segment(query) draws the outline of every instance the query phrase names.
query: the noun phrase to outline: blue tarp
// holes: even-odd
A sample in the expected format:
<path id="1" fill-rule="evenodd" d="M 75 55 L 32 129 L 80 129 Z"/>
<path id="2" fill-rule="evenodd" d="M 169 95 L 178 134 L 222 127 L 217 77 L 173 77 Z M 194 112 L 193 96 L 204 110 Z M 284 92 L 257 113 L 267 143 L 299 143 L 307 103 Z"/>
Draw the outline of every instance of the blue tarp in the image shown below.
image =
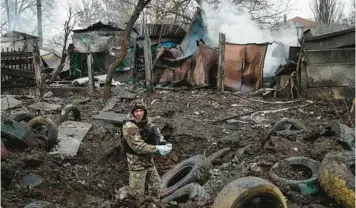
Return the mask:
<path id="1" fill-rule="evenodd" d="M 203 23 L 203 19 L 201 13 L 201 9 L 197 7 L 197 10 L 195 14 L 192 22 L 189 27 L 188 31 L 185 36 L 180 45 L 183 51 L 183 56 L 186 57 L 190 56 L 195 52 L 197 48 L 196 41 L 201 39 L 206 42 L 207 41 L 207 37 L 205 28 Z"/>

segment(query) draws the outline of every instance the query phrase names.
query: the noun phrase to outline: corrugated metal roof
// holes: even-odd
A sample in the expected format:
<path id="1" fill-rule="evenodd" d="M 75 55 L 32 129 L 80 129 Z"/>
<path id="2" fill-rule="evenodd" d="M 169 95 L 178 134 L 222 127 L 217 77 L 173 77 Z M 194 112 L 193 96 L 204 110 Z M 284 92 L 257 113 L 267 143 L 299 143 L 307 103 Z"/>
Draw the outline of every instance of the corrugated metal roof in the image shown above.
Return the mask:
<path id="1" fill-rule="evenodd" d="M 118 31 L 122 31 L 124 30 L 116 25 L 112 24 L 104 24 L 100 21 L 96 23 L 95 23 L 84 29 L 81 29 L 71 30 L 75 33 L 85 32 L 101 30 Z"/>
<path id="2" fill-rule="evenodd" d="M 343 35 L 351 33 L 355 33 L 355 28 L 350 28 L 348 29 L 339 31 L 325 34 L 316 36 L 313 36 L 305 38 L 306 43 L 307 42 L 310 41 L 314 41 L 323 39 L 332 37 L 336 36 Z"/>
<path id="3" fill-rule="evenodd" d="M 57 68 L 59 66 L 61 59 L 61 57 L 56 54 L 52 52 L 53 53 L 48 53 L 44 55 L 41 54 L 41 57 L 42 59 L 49 68 Z M 69 64 L 67 60 L 66 60 L 63 68 L 62 71 L 65 71 L 69 70 Z"/>
<path id="4" fill-rule="evenodd" d="M 159 38 L 161 35 L 161 37 L 170 38 L 183 39 L 186 33 L 180 26 L 171 24 L 146 24 L 146 30 L 151 38 Z"/>

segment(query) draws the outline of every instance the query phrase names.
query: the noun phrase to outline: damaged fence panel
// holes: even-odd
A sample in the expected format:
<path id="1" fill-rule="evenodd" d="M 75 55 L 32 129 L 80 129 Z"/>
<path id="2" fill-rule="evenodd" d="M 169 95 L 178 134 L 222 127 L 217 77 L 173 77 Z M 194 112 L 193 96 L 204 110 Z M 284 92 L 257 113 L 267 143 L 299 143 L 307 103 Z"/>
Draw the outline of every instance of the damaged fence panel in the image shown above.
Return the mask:
<path id="1" fill-rule="evenodd" d="M 254 44 L 240 44 L 226 43 L 225 48 L 225 64 L 224 68 L 225 72 L 224 77 L 224 83 L 225 87 L 230 89 L 236 91 L 248 92 L 260 89 L 262 86 L 262 76 L 263 72 L 262 72 L 268 43 Z"/>
<path id="2" fill-rule="evenodd" d="M 346 48 L 344 49 L 311 50 L 307 50 L 306 57 L 307 62 L 305 69 L 306 70 L 301 72 L 306 74 L 305 78 L 301 80 L 302 83 L 304 96 L 309 97 L 314 97 L 325 98 L 325 96 L 336 99 L 345 98 L 354 98 L 355 94 L 355 48 Z"/>

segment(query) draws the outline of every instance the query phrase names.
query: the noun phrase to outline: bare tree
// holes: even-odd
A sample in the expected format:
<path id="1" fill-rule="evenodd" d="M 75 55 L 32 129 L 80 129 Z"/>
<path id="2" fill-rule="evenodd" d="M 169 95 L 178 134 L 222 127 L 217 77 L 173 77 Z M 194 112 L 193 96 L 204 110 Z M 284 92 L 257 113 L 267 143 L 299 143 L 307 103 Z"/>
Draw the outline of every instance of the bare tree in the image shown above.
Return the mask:
<path id="1" fill-rule="evenodd" d="M 354 26 L 355 24 L 355 12 L 356 2 L 353 0 L 351 2 L 352 8 L 351 6 L 351 10 L 349 16 L 349 20 L 350 24 Z"/>
<path id="2" fill-rule="evenodd" d="M 119 55 L 109 67 L 108 74 L 107 72 L 106 80 L 104 85 L 104 89 L 103 98 L 105 100 L 109 99 L 111 95 L 111 86 L 113 75 L 114 77 L 115 70 L 122 62 L 124 59 L 127 53 L 127 47 L 128 41 L 130 37 L 131 31 L 135 22 L 136 22 L 144 8 L 152 1 L 150 0 L 138 0 L 138 2 L 133 13 L 128 22 L 126 25 L 125 29 L 124 29 L 121 41 L 121 50 Z"/>
<path id="3" fill-rule="evenodd" d="M 253 20 L 257 22 L 262 26 L 267 26 L 272 27 L 276 26 L 279 22 L 283 14 L 285 14 L 291 7 L 290 0 L 281 0 L 277 2 L 275 1 L 273 2 L 269 0 L 225 0 L 230 2 L 235 5 L 240 9 L 247 10 L 250 14 Z M 204 0 L 208 3 L 214 5 L 215 8 L 218 8 L 223 1 L 223 0 Z M 195 0 L 200 6 L 202 0 Z"/>
<path id="4" fill-rule="evenodd" d="M 169 2 L 162 0 L 154 0 L 151 7 L 147 9 L 148 19 L 150 21 L 153 23 L 177 24 L 183 27 L 185 27 L 189 25 L 195 12 L 198 5 L 194 0 L 173 0 Z"/>
<path id="5" fill-rule="evenodd" d="M 37 27 L 36 14 L 36 0 L 4 0 L 1 4 L 2 15 L 2 19 L 6 19 L 7 23 L 6 28 L 8 31 L 13 30 L 18 30 L 24 32 L 28 32 L 32 34 L 37 32 L 37 29 L 33 31 L 33 28 Z M 57 1 L 51 0 L 42 0 L 43 14 L 43 19 L 53 23 L 53 11 L 56 7 Z"/>
<path id="6" fill-rule="evenodd" d="M 65 21 L 64 26 L 64 42 L 62 50 L 62 55 L 60 63 L 57 68 L 50 73 L 50 77 L 48 81 L 49 83 L 53 82 L 56 78 L 58 74 L 63 68 L 68 54 L 67 49 L 67 43 L 69 35 L 71 32 L 76 23 L 78 16 L 78 14 L 73 14 L 72 12 L 72 8 L 69 8 L 68 15 L 68 19 Z"/>
<path id="7" fill-rule="evenodd" d="M 130 1 L 124 1 L 126 0 L 121 1 L 113 0 L 101 0 L 101 5 L 102 3 L 103 10 L 101 14 L 101 19 L 107 22 L 113 22 L 121 25 L 125 25 L 124 24 L 133 12 L 135 8 L 136 5 Z"/>
<path id="8" fill-rule="evenodd" d="M 342 19 L 343 15 L 343 5 L 342 1 L 338 0 L 312 0 L 311 3 L 311 8 L 313 12 L 316 22 L 324 24 L 330 24 L 339 22 Z"/>
<path id="9" fill-rule="evenodd" d="M 89 26 L 100 20 L 100 14 L 102 11 L 102 6 L 100 1 L 96 0 L 77 0 L 79 1 L 74 1 L 74 3 L 72 6 L 74 12 L 78 14 L 78 26 L 82 27 L 84 28 Z"/>
<path id="10" fill-rule="evenodd" d="M 85 28 L 101 20 L 103 23 L 112 22 L 123 25 L 125 21 L 129 18 L 133 11 L 136 5 L 130 1 L 104 0 L 77 0 L 72 6 L 75 12 L 79 14 L 78 22 L 78 26 Z"/>

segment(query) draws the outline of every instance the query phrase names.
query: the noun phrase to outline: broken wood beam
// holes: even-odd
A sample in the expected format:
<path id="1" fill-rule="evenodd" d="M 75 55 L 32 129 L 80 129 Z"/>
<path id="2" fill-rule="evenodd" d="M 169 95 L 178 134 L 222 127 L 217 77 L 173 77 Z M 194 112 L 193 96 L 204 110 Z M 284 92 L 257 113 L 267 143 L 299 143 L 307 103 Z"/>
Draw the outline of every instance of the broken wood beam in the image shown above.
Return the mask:
<path id="1" fill-rule="evenodd" d="M 153 92 L 152 81 L 152 61 L 151 46 L 151 42 L 149 36 L 146 35 L 144 39 L 144 55 L 145 71 L 146 89 L 147 93 L 150 94 Z"/>
<path id="2" fill-rule="evenodd" d="M 225 53 L 225 34 L 221 33 L 219 35 L 219 59 L 218 64 L 217 81 L 217 88 L 218 92 L 224 93 L 224 71 Z"/>
<path id="3" fill-rule="evenodd" d="M 216 123 L 226 121 L 231 119 L 240 117 L 249 115 L 254 113 L 258 111 L 251 111 L 253 112 L 248 112 L 238 115 L 231 116 L 223 119 L 213 121 L 213 123 Z"/>

